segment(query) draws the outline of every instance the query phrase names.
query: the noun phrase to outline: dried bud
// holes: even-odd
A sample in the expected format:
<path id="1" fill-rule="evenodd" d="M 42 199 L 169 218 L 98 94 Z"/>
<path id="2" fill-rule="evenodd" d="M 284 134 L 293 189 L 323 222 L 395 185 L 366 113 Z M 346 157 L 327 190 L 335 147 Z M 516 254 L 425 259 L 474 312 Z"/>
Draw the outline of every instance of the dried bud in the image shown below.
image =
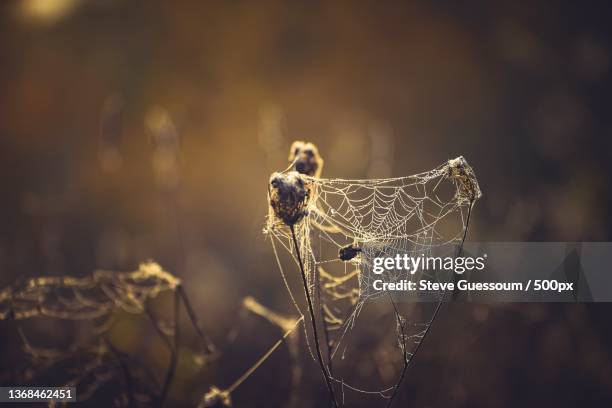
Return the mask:
<path id="1" fill-rule="evenodd" d="M 458 193 L 461 198 L 466 198 L 472 201 L 480 198 L 482 194 L 475 175 L 471 167 L 464 158 L 462 156 L 448 161 L 446 175 L 457 182 L 459 190 Z"/>
<path id="2" fill-rule="evenodd" d="M 232 406 L 231 397 L 228 391 L 221 390 L 215 386 L 211 386 L 210 390 L 203 396 L 198 407 L 201 408 L 223 408 Z"/>
<path id="3" fill-rule="evenodd" d="M 357 256 L 360 252 L 362 252 L 361 248 L 357 247 L 352 244 L 349 245 L 341 248 L 340 247 L 339 254 L 339 259 L 343 261 L 348 261 L 352 259 Z"/>
<path id="4" fill-rule="evenodd" d="M 269 203 L 276 217 L 284 222 L 286 225 L 291 226 L 300 221 L 307 213 L 307 207 L 310 195 L 310 191 L 303 178 L 299 173 L 293 171 L 285 174 L 281 173 L 275 173 L 270 177 L 269 194 Z"/>
<path id="5" fill-rule="evenodd" d="M 319 153 L 317 146 L 309 142 L 295 141 L 292 145 L 290 149 L 289 161 L 294 164 L 294 169 L 299 173 L 318 178 L 320 176 L 324 162 Z"/>

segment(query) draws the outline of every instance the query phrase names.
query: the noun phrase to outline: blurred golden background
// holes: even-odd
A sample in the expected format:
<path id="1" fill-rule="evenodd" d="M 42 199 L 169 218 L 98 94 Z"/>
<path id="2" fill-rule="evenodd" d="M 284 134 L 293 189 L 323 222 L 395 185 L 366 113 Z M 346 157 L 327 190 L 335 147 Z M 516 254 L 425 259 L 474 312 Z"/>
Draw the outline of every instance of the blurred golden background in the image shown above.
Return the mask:
<path id="1" fill-rule="evenodd" d="M 448 159 L 463 154 L 476 172 L 484 195 L 475 208 L 468 239 L 476 241 L 610 241 L 612 236 L 610 164 L 611 140 L 611 11 L 608 2 L 411 2 L 266 2 L 29 0 L 2 2 L 0 20 L 0 182 L 2 186 L 0 252 L 0 287 L 20 279 L 42 275 L 86 275 L 97 269 L 133 271 L 140 262 L 151 258 L 182 279 L 203 324 L 221 349 L 240 312 L 241 300 L 249 294 L 279 313 L 293 312 L 269 247 L 261 232 L 266 212 L 266 183 L 271 172 L 286 168 L 289 145 L 295 138 L 315 142 L 326 162 L 322 177 L 363 178 L 409 175 L 434 168 Z M 545 406 L 608 405 L 612 399 L 612 332 L 607 325 L 607 305 L 449 305 L 441 315 L 419 356 L 414 361 L 400 395 L 401 404 L 419 406 Z M 202 367 L 186 357 L 180 365 L 172 404 L 189 405 L 212 384 L 228 384 L 277 339 L 277 331 L 250 317 L 245 338 L 238 337 L 216 363 Z M 235 406 L 283 406 L 288 399 L 287 356 L 280 351 L 234 395 Z M 167 357 L 150 335 L 146 320 L 129 315 L 119 319 L 110 336 L 125 352 L 141 352 L 163 369 Z M 57 345 L 83 337 L 78 330 L 60 330 L 45 320 L 26 323 L 30 340 Z M 304 356 L 305 365 L 299 406 L 321 406 L 326 397 L 316 366 Z M 22 344 L 11 322 L 2 322 L 1 368 L 11 367 Z M 354 400 L 350 406 L 379 406 L 381 400 Z M 159 309 L 172 300 L 161 298 Z M 268 399 L 258 399 L 263 388 Z"/>

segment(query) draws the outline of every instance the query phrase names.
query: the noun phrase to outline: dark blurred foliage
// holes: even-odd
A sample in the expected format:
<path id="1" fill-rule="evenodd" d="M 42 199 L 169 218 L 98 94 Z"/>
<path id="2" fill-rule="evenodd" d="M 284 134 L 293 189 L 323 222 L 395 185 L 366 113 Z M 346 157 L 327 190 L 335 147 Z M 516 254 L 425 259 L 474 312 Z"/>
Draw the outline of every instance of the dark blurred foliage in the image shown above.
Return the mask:
<path id="1" fill-rule="evenodd" d="M 42 275 L 85 275 L 98 268 L 132 271 L 141 260 L 154 259 L 182 278 L 204 325 L 225 353 L 208 367 L 181 360 L 171 402 L 189 404 L 212 385 L 227 386 L 278 338 L 278 330 L 253 317 L 239 321 L 247 329 L 229 346 L 226 335 L 236 324 L 242 298 L 250 294 L 274 310 L 288 314 L 293 312 L 262 230 L 266 208 L 266 182 L 271 172 L 286 168 L 289 145 L 295 138 L 315 142 L 325 160 L 324 177 L 356 178 L 406 175 L 427 170 L 462 153 L 474 168 L 484 195 L 475 208 L 469 239 L 484 241 L 607 241 L 612 239 L 610 160 L 612 128 L 611 110 L 612 13 L 608 2 L 481 1 L 357 2 L 262 2 L 29 0 L 2 2 L 0 21 L 0 177 L 3 192 L 0 204 L 0 283 L 3 287 L 20 278 Z M 396 406 L 606 406 L 612 402 L 612 338 L 607 305 L 546 305 L 446 305 L 410 370 Z M 232 396 L 236 406 L 278 406 L 288 401 L 288 352 L 279 351 Z M 120 318 L 109 336 L 121 350 L 141 353 L 163 371 L 168 356 L 150 336 L 146 320 Z M 26 322 L 29 341 L 46 346 L 66 344 L 83 337 L 45 320 Z M 301 406 L 320 406 L 327 397 L 316 364 L 303 355 L 305 376 L 299 391 Z M 1 367 L 10 367 L 21 344 L 14 323 L 2 322 Z M 383 401 L 347 394 L 351 406 L 379 406 Z M 160 298 L 160 311 L 171 302 Z"/>

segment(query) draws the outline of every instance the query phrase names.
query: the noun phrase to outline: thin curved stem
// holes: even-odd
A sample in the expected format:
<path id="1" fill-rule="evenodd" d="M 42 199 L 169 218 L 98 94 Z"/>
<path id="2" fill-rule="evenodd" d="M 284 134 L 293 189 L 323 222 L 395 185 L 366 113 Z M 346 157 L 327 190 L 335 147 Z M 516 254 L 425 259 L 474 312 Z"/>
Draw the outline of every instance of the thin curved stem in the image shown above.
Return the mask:
<path id="1" fill-rule="evenodd" d="M 128 407 L 133 407 L 134 405 L 133 390 L 131 374 L 127 365 L 122 358 L 120 354 L 109 339 L 103 336 L 104 341 L 113 355 L 116 359 L 119 366 L 121 370 L 125 387 L 127 392 L 128 400 Z"/>
<path id="2" fill-rule="evenodd" d="M 325 365 L 320 348 L 320 342 L 315 317 L 314 309 L 307 281 L 303 263 L 301 256 L 299 247 L 295 233 L 294 226 L 290 224 L 290 228 L 300 268 L 304 289 L 312 324 L 315 347 L 321 370 L 325 378 L 326 384 L 329 391 L 333 407 L 337 408 L 338 405 L 333 387 L 330 376 Z"/>
<path id="3" fill-rule="evenodd" d="M 163 407 L 176 370 L 176 365 L 177 365 L 180 337 L 180 299 L 179 292 L 175 290 L 174 304 L 173 308 L 174 314 L 174 329 L 173 340 L 169 365 L 166 374 L 160 398 L 158 406 Z"/>
<path id="4" fill-rule="evenodd" d="M 182 300 L 185 307 L 187 311 L 188 316 L 192 324 L 198 335 L 204 342 L 208 353 L 213 354 L 215 353 L 215 348 L 214 344 L 210 338 L 206 335 L 201 327 L 191 303 L 182 285 L 177 286 L 177 291 Z"/>
<path id="5" fill-rule="evenodd" d="M 223 390 L 228 393 L 231 393 L 238 387 L 256 371 L 274 352 L 293 332 L 296 327 L 303 321 L 303 317 L 299 318 L 301 319 L 296 320 L 294 326 L 285 332 L 282 338 L 277 341 L 274 345 L 247 370 L 231 385 L 227 389 Z"/>

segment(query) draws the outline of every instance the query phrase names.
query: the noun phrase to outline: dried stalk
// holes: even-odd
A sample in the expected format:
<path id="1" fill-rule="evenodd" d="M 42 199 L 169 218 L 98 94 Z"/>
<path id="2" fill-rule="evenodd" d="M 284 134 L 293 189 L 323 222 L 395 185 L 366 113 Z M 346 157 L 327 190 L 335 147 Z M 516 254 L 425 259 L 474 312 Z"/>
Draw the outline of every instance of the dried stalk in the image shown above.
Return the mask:
<path id="1" fill-rule="evenodd" d="M 303 286 L 308 305 L 313 331 L 315 347 L 319 364 L 322 372 L 325 378 L 326 384 L 329 392 L 333 407 L 337 408 L 338 406 L 330 375 L 326 367 L 321 353 L 319 337 L 315 317 L 314 309 L 307 281 L 298 243 L 296 238 L 294 226 L 291 223 L 290 228 L 293 241 L 296 251 L 302 278 Z"/>

